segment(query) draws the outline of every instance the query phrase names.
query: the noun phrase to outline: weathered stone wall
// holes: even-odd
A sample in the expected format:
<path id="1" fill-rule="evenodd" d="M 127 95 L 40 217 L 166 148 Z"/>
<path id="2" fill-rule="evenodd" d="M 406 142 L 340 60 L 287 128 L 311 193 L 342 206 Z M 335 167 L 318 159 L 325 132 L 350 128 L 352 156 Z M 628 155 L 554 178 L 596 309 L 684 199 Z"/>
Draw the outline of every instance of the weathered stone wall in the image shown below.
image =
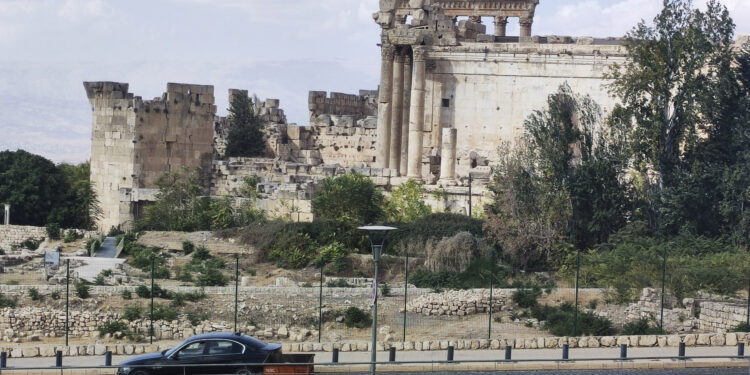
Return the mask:
<path id="1" fill-rule="evenodd" d="M 373 91 L 367 90 L 360 90 L 359 95 L 333 92 L 327 98 L 327 93 L 323 91 L 310 91 L 308 101 L 311 119 L 312 122 L 318 116 L 322 114 L 337 115 L 351 115 L 360 118 L 377 115 L 377 105 L 376 101 L 377 95 L 377 90 Z"/>
<path id="2" fill-rule="evenodd" d="M 738 303 L 716 302 L 702 302 L 700 305 L 700 313 L 698 319 L 698 328 L 702 330 L 714 332 L 719 331 L 727 331 L 732 329 L 741 324 L 746 322 L 747 306 Z"/>
<path id="3" fill-rule="evenodd" d="M 664 309 L 664 328 L 669 331 L 676 332 L 691 331 L 698 325 L 698 321 L 695 317 L 696 308 L 700 305 L 702 309 L 703 303 L 696 303 L 695 299 L 690 298 L 686 298 L 682 301 L 678 301 L 674 296 L 667 294 L 665 298 Z M 628 321 L 643 319 L 655 320 L 661 318 L 661 291 L 654 288 L 644 288 L 638 301 L 628 306 L 626 311 Z"/>
<path id="4" fill-rule="evenodd" d="M 474 290 L 460 290 L 426 294 L 418 297 L 407 304 L 406 308 L 408 312 L 421 314 L 426 316 L 435 315 L 439 316 L 446 315 L 462 316 L 488 313 L 490 308 L 490 291 L 486 289 L 476 289 Z M 492 297 L 492 311 L 501 311 L 507 308 L 512 296 L 513 290 L 495 290 Z"/>
<path id="5" fill-rule="evenodd" d="M 15 245 L 18 245 L 27 239 L 32 238 L 38 240 L 46 237 L 47 235 L 44 227 L 5 225 L 0 225 L 0 247 L 7 252 Z"/>
<path id="6" fill-rule="evenodd" d="M 83 82 L 92 108 L 93 116 L 91 179 L 97 192 L 103 213 L 98 223 L 99 228 L 105 230 L 113 226 L 132 224 L 137 204 L 142 199 L 135 189 L 153 189 L 155 180 L 165 172 L 177 170 L 181 167 L 201 168 L 207 181 L 213 154 L 214 120 L 216 111 L 212 86 L 169 83 L 165 94 L 160 98 L 145 101 L 128 92 L 128 84 L 112 82 Z"/>

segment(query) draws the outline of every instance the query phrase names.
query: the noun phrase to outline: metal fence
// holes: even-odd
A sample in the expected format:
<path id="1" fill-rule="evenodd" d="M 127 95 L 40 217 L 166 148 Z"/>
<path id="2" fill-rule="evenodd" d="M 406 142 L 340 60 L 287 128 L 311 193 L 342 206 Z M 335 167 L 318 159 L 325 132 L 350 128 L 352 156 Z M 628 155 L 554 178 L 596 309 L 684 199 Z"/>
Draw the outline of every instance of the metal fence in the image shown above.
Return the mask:
<path id="1" fill-rule="evenodd" d="M 445 297 L 439 304 L 429 298 L 431 290 L 409 287 L 410 263 L 404 262 L 406 281 L 392 284 L 381 283 L 373 289 L 370 279 L 362 279 L 359 285 L 344 287 L 321 271 L 308 277 L 309 282 L 275 287 L 253 287 L 241 284 L 255 273 L 253 260 L 237 256 L 224 263 L 221 286 L 196 286 L 194 282 L 176 280 L 182 266 L 175 262 L 166 262 L 171 278 L 160 278 L 158 266 L 152 258 L 151 266 L 139 269 L 124 264 L 124 259 L 105 259 L 83 256 L 71 256 L 43 261 L 28 255 L 5 255 L 4 273 L 0 274 L 0 306 L 14 308 L 2 310 L 4 337 L 9 342 L 43 341 L 48 344 L 73 345 L 111 336 L 116 340 L 137 342 L 176 341 L 206 331 L 233 331 L 246 333 L 270 340 L 312 342 L 369 341 L 371 332 L 368 318 L 360 320 L 347 316 L 347 310 L 355 306 L 367 313 L 371 312 L 374 290 L 381 294 L 378 303 L 378 340 L 404 341 L 468 339 L 491 339 L 546 336 L 551 334 L 539 329 L 538 322 L 529 322 L 509 311 L 511 291 L 496 288 L 497 280 L 488 276 L 485 287 L 472 291 L 479 298 L 461 313 L 450 310 L 458 307 Z M 573 288 L 558 288 L 542 295 L 542 301 L 553 304 L 568 301 L 582 308 L 604 298 L 600 291 L 593 289 L 577 273 Z M 653 320 L 663 327 L 663 306 L 670 302 L 661 297 L 660 306 L 653 311 Z M 662 264 L 663 280 L 668 276 L 668 263 Z M 359 327 L 347 327 L 347 323 L 354 323 Z M 415 309 L 414 305 L 420 301 L 424 304 Z M 179 319 L 178 326 L 169 323 Z M 654 285 L 659 290 L 664 290 L 662 285 Z"/>

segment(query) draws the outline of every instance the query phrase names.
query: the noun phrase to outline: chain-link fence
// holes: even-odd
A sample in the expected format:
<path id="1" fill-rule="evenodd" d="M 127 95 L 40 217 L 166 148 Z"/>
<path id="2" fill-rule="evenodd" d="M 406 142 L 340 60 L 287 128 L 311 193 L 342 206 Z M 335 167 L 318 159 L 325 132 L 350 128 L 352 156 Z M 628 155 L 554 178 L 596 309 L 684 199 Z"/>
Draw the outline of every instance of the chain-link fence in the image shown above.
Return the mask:
<path id="1" fill-rule="evenodd" d="M 436 291 L 412 286 L 409 279 L 416 267 L 406 259 L 391 257 L 391 262 L 403 262 L 405 271 L 389 275 L 389 269 L 382 269 L 380 284 L 375 289 L 367 267 L 358 271 L 364 277 L 340 278 L 329 276 L 321 269 L 292 272 L 273 269 L 260 270 L 253 259 L 240 254 L 221 255 L 210 252 L 197 255 L 176 254 L 165 258 L 155 252 L 147 259 L 102 257 L 52 251 L 47 253 L 17 252 L 4 255 L 3 271 L 0 275 L 0 331 L 4 340 L 14 343 L 80 344 L 98 340 L 137 342 L 177 341 L 196 334 L 220 331 L 237 331 L 271 341 L 336 343 L 345 342 L 368 342 L 372 336 L 372 303 L 376 289 L 378 294 L 377 341 L 406 342 L 465 339 L 498 339 L 563 335 L 546 327 L 538 312 L 513 297 L 517 290 L 506 288 L 508 282 L 497 275 L 485 275 L 486 284 L 477 289 Z M 596 257 L 583 253 L 570 274 L 569 285 L 526 287 L 536 306 L 572 304 L 576 317 L 566 322 L 573 330 L 564 332 L 566 336 L 597 334 L 578 324 L 592 316 L 605 317 L 618 327 L 638 319 L 647 319 L 659 332 L 706 331 L 728 330 L 745 321 L 747 300 L 741 295 L 731 297 L 702 294 L 683 299 L 674 289 L 681 271 L 679 259 L 672 260 L 668 257 L 647 260 L 664 282 L 666 294 L 663 299 L 661 282 L 641 291 L 596 288 L 590 275 L 599 265 Z M 639 274 L 637 270 L 622 270 L 627 277 Z M 706 274 L 715 274 L 721 270 L 711 269 Z M 622 299 L 631 294 L 628 304 Z"/>

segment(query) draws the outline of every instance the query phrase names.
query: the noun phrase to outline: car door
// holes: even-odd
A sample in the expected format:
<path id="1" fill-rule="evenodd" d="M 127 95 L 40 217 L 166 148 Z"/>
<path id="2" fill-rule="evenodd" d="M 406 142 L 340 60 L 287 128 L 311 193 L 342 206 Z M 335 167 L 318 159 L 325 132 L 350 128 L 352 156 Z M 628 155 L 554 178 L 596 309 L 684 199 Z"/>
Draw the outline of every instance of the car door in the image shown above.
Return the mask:
<path id="1" fill-rule="evenodd" d="M 230 364 L 240 364 L 244 363 L 243 354 L 245 350 L 245 346 L 233 340 L 212 340 L 207 342 L 207 358 L 210 363 L 217 365 L 212 367 L 211 374 L 226 374 L 234 372 L 237 369 Z"/>
<path id="2" fill-rule="evenodd" d="M 174 361 L 174 364 L 183 366 L 179 370 L 185 369 L 179 373 L 182 373 L 191 375 L 206 374 L 210 373 L 206 367 L 200 367 L 194 365 L 201 365 L 210 364 L 206 354 L 208 343 L 207 341 L 196 341 L 186 345 L 181 348 L 171 357 Z"/>

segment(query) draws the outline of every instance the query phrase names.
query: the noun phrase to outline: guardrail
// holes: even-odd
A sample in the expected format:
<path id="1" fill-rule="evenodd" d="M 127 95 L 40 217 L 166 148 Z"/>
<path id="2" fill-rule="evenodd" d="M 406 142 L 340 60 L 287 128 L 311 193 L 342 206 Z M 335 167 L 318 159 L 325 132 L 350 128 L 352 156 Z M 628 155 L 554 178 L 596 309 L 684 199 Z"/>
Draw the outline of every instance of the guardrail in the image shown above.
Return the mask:
<path id="1" fill-rule="evenodd" d="M 588 357 L 570 359 L 567 345 L 563 347 L 560 358 L 512 359 L 513 350 L 509 345 L 505 348 L 502 359 L 474 359 L 458 360 L 454 359 L 454 347 L 447 348 L 445 360 L 422 360 L 396 361 L 396 351 L 393 347 L 388 352 L 388 361 L 366 362 L 339 362 L 340 353 L 337 349 L 332 352 L 332 362 L 314 363 L 315 374 L 334 373 L 366 373 L 371 365 L 375 364 L 385 372 L 444 372 L 467 371 L 480 372 L 485 371 L 521 369 L 531 370 L 534 364 L 538 364 L 538 370 L 554 370 L 548 364 L 557 364 L 559 368 L 576 369 L 568 365 L 593 363 L 614 364 L 635 363 L 639 361 L 662 361 L 662 363 L 680 363 L 685 366 L 666 366 L 663 368 L 705 367 L 741 367 L 750 369 L 750 357 L 746 357 L 744 352 L 745 346 L 741 342 L 737 347 L 737 355 L 686 355 L 684 344 L 679 346 L 677 356 L 628 356 L 628 345 L 620 345 L 620 355 L 616 357 Z M 128 374 L 124 372 L 118 372 L 123 366 L 112 366 L 112 352 L 104 353 L 104 366 L 64 366 L 62 352 L 58 351 L 55 360 L 55 366 L 17 367 L 7 367 L 7 352 L 0 352 L 0 375 L 24 373 L 28 374 L 47 373 L 76 374 L 105 374 Z M 191 374 L 195 369 L 214 368 L 217 374 L 224 374 L 223 369 L 228 369 L 227 374 L 245 374 L 237 371 L 244 369 L 259 369 L 265 366 L 281 365 L 286 366 L 309 366 L 314 364 L 308 363 L 234 363 L 230 364 L 150 365 L 138 365 L 137 368 L 148 370 L 150 374 L 158 374 L 165 369 L 174 369 L 169 374 Z M 702 362 L 707 366 L 700 366 L 701 362 L 694 362 L 695 360 L 723 360 L 724 362 Z M 614 367 L 605 365 L 600 368 L 639 368 L 636 366 L 622 366 Z M 647 368 L 653 368 L 654 362 L 648 362 Z M 289 372 L 297 375 L 301 372 Z"/>

